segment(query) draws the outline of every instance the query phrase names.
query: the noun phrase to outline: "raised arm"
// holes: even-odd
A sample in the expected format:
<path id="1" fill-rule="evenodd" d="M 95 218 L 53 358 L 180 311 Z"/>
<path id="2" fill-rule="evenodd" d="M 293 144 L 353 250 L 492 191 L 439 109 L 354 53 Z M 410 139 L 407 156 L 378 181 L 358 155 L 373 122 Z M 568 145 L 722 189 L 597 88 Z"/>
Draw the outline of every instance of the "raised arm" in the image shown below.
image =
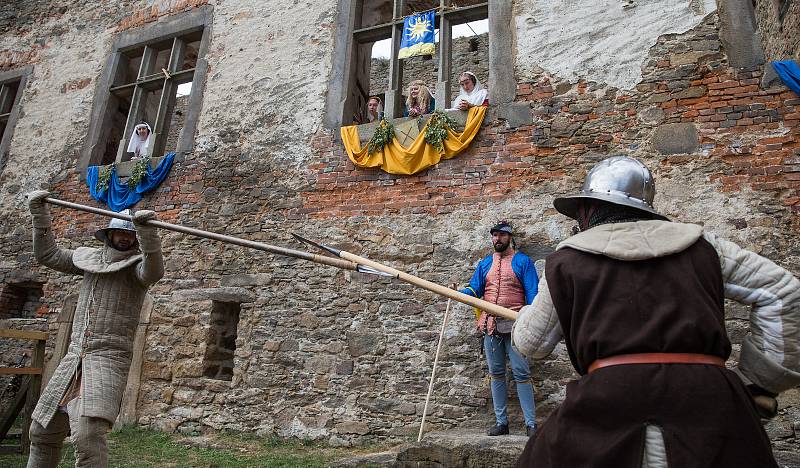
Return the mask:
<path id="1" fill-rule="evenodd" d="M 82 275 L 83 271 L 74 264 L 72 260 L 73 250 L 58 248 L 51 227 L 51 219 L 48 207 L 43 200 L 51 194 L 47 191 L 39 190 L 28 194 L 29 209 L 32 215 L 33 233 L 33 244 L 34 256 L 39 263 L 52 269 L 69 274 Z"/>
<path id="2" fill-rule="evenodd" d="M 752 306 L 749 318 L 751 333 L 745 337 L 737 371 L 745 382 L 774 395 L 800 384 L 800 281 L 788 271 L 763 257 L 709 233 L 704 233 L 704 238 L 714 246 L 720 258 L 726 298 Z"/>
<path id="3" fill-rule="evenodd" d="M 140 249 L 144 258 L 137 266 L 136 275 L 141 284 L 145 286 L 149 286 L 153 284 L 163 277 L 164 271 L 164 266 L 160 238 L 156 228 L 145 224 L 148 221 L 156 218 L 156 213 L 149 210 L 140 210 L 133 215 L 132 220 L 136 228 Z"/>

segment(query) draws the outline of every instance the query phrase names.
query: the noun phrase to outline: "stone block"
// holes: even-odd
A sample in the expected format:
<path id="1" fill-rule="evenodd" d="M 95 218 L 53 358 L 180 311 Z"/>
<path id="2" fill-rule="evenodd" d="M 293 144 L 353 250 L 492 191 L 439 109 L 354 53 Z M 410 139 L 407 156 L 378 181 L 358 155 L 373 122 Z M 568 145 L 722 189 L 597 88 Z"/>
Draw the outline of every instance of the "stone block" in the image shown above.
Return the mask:
<path id="1" fill-rule="evenodd" d="M 235 287 L 258 286 L 262 286 L 270 284 L 272 280 L 272 275 L 264 273 L 260 273 L 258 274 L 244 274 L 226 275 L 221 277 L 220 284 L 224 287 Z"/>
<path id="2" fill-rule="evenodd" d="M 698 150 L 699 146 L 699 137 L 696 127 L 691 123 L 673 123 L 671 124 L 663 124 L 656 129 L 651 137 L 651 142 L 656 150 L 660 153 L 666 155 L 675 154 L 692 153 Z"/>
<path id="3" fill-rule="evenodd" d="M 522 103 L 515 103 L 497 106 L 495 108 L 495 114 L 498 119 L 505 120 L 508 128 L 516 128 L 521 126 L 530 125 L 533 123 L 533 117 L 530 106 L 527 102 Z"/>
<path id="4" fill-rule="evenodd" d="M 339 433 L 364 435 L 370 432 L 369 426 L 365 422 L 359 421 L 347 421 L 337 424 L 336 424 L 335 428 Z"/>
<path id="5" fill-rule="evenodd" d="M 385 349 L 385 344 L 384 337 L 378 333 L 355 331 L 347 331 L 347 337 L 349 353 L 353 358 L 367 354 L 371 354 L 382 355 Z"/>
<path id="6" fill-rule="evenodd" d="M 751 68 L 763 64 L 765 60 L 760 37 L 758 33 L 753 5 L 751 0 L 724 0 L 719 2 L 720 34 L 720 39 L 726 52 L 730 65 L 737 68 Z"/>
<path id="7" fill-rule="evenodd" d="M 221 287 L 219 288 L 208 288 L 181 290 L 174 292 L 172 297 L 173 301 L 196 301 L 211 300 L 221 302 L 231 302 L 240 303 L 253 302 L 255 299 L 255 294 L 241 287 Z"/>
<path id="8" fill-rule="evenodd" d="M 767 63 L 764 68 L 762 77 L 761 82 L 761 88 L 766 89 L 777 86 L 785 86 L 776 71 L 774 67 L 771 63 Z"/>
<path id="9" fill-rule="evenodd" d="M 647 124 L 656 124 L 660 123 L 664 120 L 665 116 L 664 110 L 659 107 L 655 106 L 651 106 L 640 110 L 637 116 L 640 121 Z"/>

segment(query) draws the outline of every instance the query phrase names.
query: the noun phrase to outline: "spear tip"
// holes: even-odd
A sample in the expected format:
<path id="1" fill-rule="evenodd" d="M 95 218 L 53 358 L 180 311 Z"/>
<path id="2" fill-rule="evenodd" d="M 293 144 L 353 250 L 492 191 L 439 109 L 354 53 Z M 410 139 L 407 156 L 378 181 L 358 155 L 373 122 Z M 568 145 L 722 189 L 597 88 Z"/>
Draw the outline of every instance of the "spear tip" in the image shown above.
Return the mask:
<path id="1" fill-rule="evenodd" d="M 341 256 L 340 255 L 341 250 L 333 248 L 324 244 L 319 243 L 303 237 L 293 232 L 290 234 L 296 239 L 302 242 L 310 245 L 333 254 L 337 256 Z"/>

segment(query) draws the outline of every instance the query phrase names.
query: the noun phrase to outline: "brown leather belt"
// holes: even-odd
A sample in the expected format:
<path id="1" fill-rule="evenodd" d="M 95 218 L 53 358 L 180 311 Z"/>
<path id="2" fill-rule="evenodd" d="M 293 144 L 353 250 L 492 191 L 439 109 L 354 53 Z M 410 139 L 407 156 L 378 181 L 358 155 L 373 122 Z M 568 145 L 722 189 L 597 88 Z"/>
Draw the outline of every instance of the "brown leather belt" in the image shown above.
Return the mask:
<path id="1" fill-rule="evenodd" d="M 624 354 L 596 360 L 589 367 L 588 372 L 591 373 L 597 369 L 611 366 L 637 364 L 694 364 L 711 365 L 723 367 L 725 360 L 717 356 L 700 354 L 682 353 L 641 353 L 637 354 Z"/>

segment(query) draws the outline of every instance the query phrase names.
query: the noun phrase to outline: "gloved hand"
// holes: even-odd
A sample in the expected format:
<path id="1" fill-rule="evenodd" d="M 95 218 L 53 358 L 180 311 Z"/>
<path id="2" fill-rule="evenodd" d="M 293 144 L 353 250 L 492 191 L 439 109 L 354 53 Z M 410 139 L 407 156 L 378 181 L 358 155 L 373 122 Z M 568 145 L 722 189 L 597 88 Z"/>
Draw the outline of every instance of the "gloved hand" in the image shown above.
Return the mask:
<path id="1" fill-rule="evenodd" d="M 48 197 L 52 194 L 45 190 L 35 190 L 27 194 L 28 202 L 30 208 L 33 208 L 41 206 L 44 204 L 43 199 Z"/>
<path id="2" fill-rule="evenodd" d="M 43 201 L 47 197 L 51 195 L 48 191 L 42 190 L 35 190 L 27 194 L 29 209 L 33 218 L 33 227 L 41 229 L 49 229 L 51 225 L 49 209 Z"/>
<path id="3" fill-rule="evenodd" d="M 778 412 L 778 404 L 776 398 L 777 395 L 771 393 L 754 384 L 751 384 L 746 387 L 750 394 L 760 418 L 769 419 L 774 418 Z"/>
<path id="4" fill-rule="evenodd" d="M 135 225 L 140 226 L 145 224 L 149 221 L 157 219 L 157 213 L 151 210 L 140 210 L 135 212 L 132 216 L 132 221 Z"/>

